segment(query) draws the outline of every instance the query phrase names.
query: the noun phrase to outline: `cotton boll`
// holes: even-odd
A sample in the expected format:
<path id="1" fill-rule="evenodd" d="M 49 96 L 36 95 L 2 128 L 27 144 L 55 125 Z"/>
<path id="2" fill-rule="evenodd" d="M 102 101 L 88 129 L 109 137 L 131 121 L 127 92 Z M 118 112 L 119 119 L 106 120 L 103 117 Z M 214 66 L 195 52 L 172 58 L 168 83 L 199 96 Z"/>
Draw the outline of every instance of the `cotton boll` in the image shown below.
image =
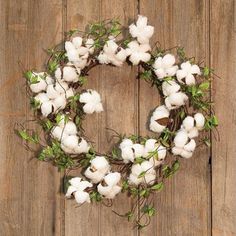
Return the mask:
<path id="1" fill-rule="evenodd" d="M 82 46 L 82 41 L 83 41 L 82 37 L 74 37 L 72 40 L 72 45 L 73 43 L 74 47 L 78 49 L 79 48 Z"/>
<path id="2" fill-rule="evenodd" d="M 110 173 L 105 176 L 104 179 L 108 186 L 109 184 L 110 186 L 118 184 L 121 178 L 121 174 L 117 172 L 112 172 L 114 173 Z"/>
<path id="3" fill-rule="evenodd" d="M 75 192 L 74 197 L 75 195 L 75 199 L 78 204 L 84 204 L 82 203 L 86 202 L 90 203 L 91 199 L 90 201 L 90 197 L 88 193 L 87 192 L 79 191 L 77 192 Z"/>
<path id="4" fill-rule="evenodd" d="M 156 145 L 155 145 L 157 141 L 156 139 L 148 139 L 147 141 L 146 139 L 145 146 L 146 151 L 151 152 L 155 150 L 156 149 Z"/>
<path id="5" fill-rule="evenodd" d="M 163 161 L 165 159 L 167 152 L 167 151 L 166 147 L 165 147 L 161 145 L 159 145 L 158 148 L 158 160 Z"/>
<path id="6" fill-rule="evenodd" d="M 131 173 L 129 177 L 128 176 L 129 183 L 136 185 L 138 185 L 142 183 L 142 178 L 138 178 L 138 176 Z"/>
<path id="7" fill-rule="evenodd" d="M 121 150 L 122 149 L 126 147 L 132 147 L 133 145 L 133 141 L 130 139 L 126 138 L 124 139 L 123 139 L 119 146 Z"/>
<path id="8" fill-rule="evenodd" d="M 74 148 L 74 152 L 77 154 L 84 153 L 88 153 L 88 152 L 90 148 L 90 147 L 85 139 L 81 138 L 81 140 L 76 148 Z"/>
<path id="9" fill-rule="evenodd" d="M 176 76 L 179 82 L 183 83 L 183 79 L 185 79 L 185 83 L 188 85 L 194 85 L 195 83 L 195 79 L 193 75 L 195 74 L 199 75 L 201 74 L 200 69 L 197 65 L 190 65 L 192 64 L 188 61 L 181 64 L 181 69 L 177 71 Z"/>
<path id="10" fill-rule="evenodd" d="M 90 114 L 94 113 L 95 109 L 95 107 L 93 103 L 88 103 L 83 106 L 83 111 L 88 114 Z"/>
<path id="11" fill-rule="evenodd" d="M 66 92 L 66 97 L 67 99 L 74 96 L 74 90 L 71 88 L 69 88 Z"/>
<path id="12" fill-rule="evenodd" d="M 78 147 L 78 137 L 75 135 L 70 135 L 66 136 L 65 138 L 63 138 L 61 142 L 62 142 L 62 144 L 70 149 L 72 149 L 76 148 L 77 145 Z"/>
<path id="13" fill-rule="evenodd" d="M 61 95 L 57 97 L 53 102 L 54 106 L 56 111 L 64 109 L 66 106 L 66 100 L 65 95 Z"/>
<path id="14" fill-rule="evenodd" d="M 178 70 L 178 66 L 173 64 L 175 64 L 175 57 L 173 55 L 169 54 L 168 54 L 163 57 L 158 57 L 155 61 L 153 65 L 154 71 L 157 76 L 159 80 L 161 80 L 166 77 L 170 77 L 175 75 L 177 70 Z"/>
<path id="15" fill-rule="evenodd" d="M 194 118 L 190 116 L 187 116 L 183 121 L 182 125 L 183 123 L 183 128 L 188 131 L 190 131 L 194 126 Z"/>
<path id="16" fill-rule="evenodd" d="M 169 81 L 164 81 L 162 84 L 162 90 L 164 95 L 167 96 L 168 96 L 179 91 L 180 89 L 180 85 L 175 82 L 176 81 L 173 80 Z"/>
<path id="17" fill-rule="evenodd" d="M 58 80 L 62 80 L 63 79 L 62 76 L 61 69 L 62 68 L 58 67 L 55 72 L 55 78 Z"/>
<path id="18" fill-rule="evenodd" d="M 89 53 L 92 54 L 94 53 L 94 40 L 91 38 L 87 39 L 87 40 L 85 44 L 85 46 L 89 49 Z"/>
<path id="19" fill-rule="evenodd" d="M 129 27 L 129 31 L 132 36 L 132 37 L 136 37 L 139 42 L 139 43 L 144 44 L 149 42 L 149 40 L 153 34 L 154 32 L 154 27 L 152 26 L 147 25 L 147 17 L 146 17 L 139 15 L 138 19 L 136 23 L 136 26 L 135 24 L 131 24 Z"/>
<path id="20" fill-rule="evenodd" d="M 107 173 L 107 171 L 108 171 L 110 167 L 109 168 L 109 164 L 105 157 L 101 156 L 96 156 L 91 162 L 91 166 L 95 167 L 94 168 L 98 170 L 105 169 Z"/>
<path id="21" fill-rule="evenodd" d="M 58 126 L 57 126 L 53 128 L 51 132 L 52 137 L 58 140 L 60 140 L 66 136 L 65 132 L 62 130 L 64 129 Z"/>
<path id="22" fill-rule="evenodd" d="M 37 77 L 38 82 L 34 84 L 32 84 L 31 83 L 30 88 L 33 93 L 38 93 L 44 91 L 45 91 L 45 90 L 47 86 L 46 81 L 38 76 L 38 79 Z"/>
<path id="23" fill-rule="evenodd" d="M 189 152 L 193 152 L 194 151 L 196 147 L 196 143 L 194 139 L 192 139 L 184 146 L 184 150 L 185 150 Z"/>
<path id="24" fill-rule="evenodd" d="M 58 94 L 60 93 L 56 91 L 53 84 L 49 85 L 47 87 L 47 93 L 46 91 L 48 98 L 53 99 L 57 98 L 60 94 Z"/>
<path id="25" fill-rule="evenodd" d="M 150 126 L 149 126 L 151 131 L 160 133 L 161 132 L 166 128 L 167 124 L 168 123 L 158 123 L 164 118 L 168 118 L 169 116 L 169 110 L 164 106 L 160 106 L 156 108 L 152 115 L 150 122 Z M 167 119 L 166 119 L 167 121 L 169 120 Z"/>
<path id="26" fill-rule="evenodd" d="M 172 153 L 175 155 L 181 155 L 181 154 L 183 150 L 183 148 L 181 147 L 173 147 L 172 149 Z"/>
<path id="27" fill-rule="evenodd" d="M 41 105 L 43 103 L 49 101 L 49 99 L 46 93 L 41 93 L 37 94 L 34 98 L 36 101 L 40 102 Z"/>
<path id="28" fill-rule="evenodd" d="M 77 70 L 73 67 L 69 66 L 65 66 L 63 69 L 63 79 L 68 82 L 77 82 L 79 79 L 78 70 Z"/>
<path id="29" fill-rule="evenodd" d="M 77 131 L 77 128 L 74 122 L 70 121 L 69 121 L 65 124 L 64 131 L 65 133 L 69 135 L 76 135 Z"/>
<path id="30" fill-rule="evenodd" d="M 51 101 L 47 101 L 43 103 L 42 102 L 41 108 L 41 112 L 44 117 L 46 117 L 51 113 L 53 112 L 53 103 Z"/>
<path id="31" fill-rule="evenodd" d="M 124 163 L 133 162 L 135 157 L 134 154 L 132 147 L 127 146 L 121 149 L 121 154 L 122 158 L 124 161 Z"/>
<path id="32" fill-rule="evenodd" d="M 179 130 L 176 135 L 174 139 L 174 143 L 176 147 L 185 147 L 183 146 L 187 143 L 188 139 L 188 135 L 186 131 L 184 130 Z"/>
<path id="33" fill-rule="evenodd" d="M 103 111 L 104 110 L 103 107 L 102 102 L 101 104 L 100 102 L 96 104 L 95 108 L 95 112 L 99 113 Z"/>
<path id="34" fill-rule="evenodd" d="M 64 94 L 66 91 L 67 89 L 68 91 L 68 84 L 65 82 L 56 82 L 55 86 L 55 90 L 60 94 Z"/>
<path id="35" fill-rule="evenodd" d="M 187 159 L 191 157 L 192 157 L 193 153 L 191 152 L 189 152 L 185 150 L 183 150 L 181 154 L 182 157 Z"/>
<path id="36" fill-rule="evenodd" d="M 188 99 L 187 95 L 181 92 L 176 92 L 178 93 L 174 93 L 167 97 L 166 96 L 165 103 L 166 107 L 170 110 L 175 109 L 181 106 L 185 105 L 185 103 Z"/>
<path id="37" fill-rule="evenodd" d="M 199 133 L 197 128 L 195 127 L 191 129 L 188 133 L 188 137 L 191 139 L 197 137 L 198 137 Z"/>
<path id="38" fill-rule="evenodd" d="M 144 153 L 144 146 L 140 144 L 134 144 L 132 147 L 133 151 L 134 149 L 134 154 L 136 158 L 138 157 L 142 157 Z"/>
<path id="39" fill-rule="evenodd" d="M 194 116 L 194 117 L 196 124 L 197 129 L 202 130 L 204 128 L 205 122 L 205 118 L 202 113 L 196 113 Z"/>
<path id="40" fill-rule="evenodd" d="M 144 182 L 148 185 L 153 185 L 156 180 L 156 175 L 154 174 L 146 174 L 144 177 Z"/>

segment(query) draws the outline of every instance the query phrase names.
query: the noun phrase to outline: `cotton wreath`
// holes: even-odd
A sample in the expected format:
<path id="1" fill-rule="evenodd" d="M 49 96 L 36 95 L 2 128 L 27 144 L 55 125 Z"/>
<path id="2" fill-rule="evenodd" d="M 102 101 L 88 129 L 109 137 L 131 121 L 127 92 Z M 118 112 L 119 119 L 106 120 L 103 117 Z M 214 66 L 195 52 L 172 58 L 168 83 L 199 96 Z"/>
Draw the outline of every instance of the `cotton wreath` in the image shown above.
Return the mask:
<path id="1" fill-rule="evenodd" d="M 181 159 L 197 158 L 194 153 L 198 146 L 204 143 L 210 145 L 208 136 L 210 131 L 218 125 L 217 119 L 211 110 L 211 102 L 208 98 L 208 92 L 212 78 L 212 70 L 207 67 L 202 67 L 194 60 L 186 57 L 183 48 L 177 47 L 170 50 L 164 50 L 158 47 L 151 48 L 150 41 L 155 29 L 149 25 L 147 17 L 139 15 L 136 23 L 129 25 L 129 38 L 122 38 L 121 34 L 124 29 L 117 20 L 103 21 L 89 25 L 88 31 L 81 33 L 81 31 L 75 30 L 68 32 L 67 38 L 62 47 L 48 50 L 50 56 L 44 73 L 31 70 L 24 73 L 29 90 L 31 104 L 39 125 L 43 128 L 45 136 L 40 138 L 36 131 L 28 130 L 22 127 L 18 129 L 18 133 L 28 148 L 30 143 L 38 144 L 42 148 L 37 159 L 50 162 L 66 173 L 64 178 L 65 194 L 67 198 L 74 198 L 79 205 L 92 202 L 107 201 L 111 203 L 117 195 L 127 193 L 127 197 L 136 199 L 136 205 L 129 211 L 122 215 L 132 221 L 140 228 L 149 224 L 151 218 L 155 213 L 151 196 L 162 189 L 166 179 L 175 174 L 179 168 Z M 101 94 L 92 88 L 82 89 L 90 70 L 97 65 L 107 65 L 120 67 L 125 63 L 134 66 L 139 66 L 139 79 L 145 80 L 157 89 L 162 97 L 161 105 L 153 107 L 148 120 L 148 126 L 153 135 L 149 137 L 142 137 L 138 135 L 117 135 L 117 142 L 109 153 L 100 154 L 94 149 L 92 143 L 87 139 L 82 126 L 86 116 L 106 111 Z M 76 169 L 80 170 L 80 176 L 69 176 L 70 171 Z M 135 213 L 136 206 L 144 214 Z M 201 138 L 197 137 L 201 134 Z"/>

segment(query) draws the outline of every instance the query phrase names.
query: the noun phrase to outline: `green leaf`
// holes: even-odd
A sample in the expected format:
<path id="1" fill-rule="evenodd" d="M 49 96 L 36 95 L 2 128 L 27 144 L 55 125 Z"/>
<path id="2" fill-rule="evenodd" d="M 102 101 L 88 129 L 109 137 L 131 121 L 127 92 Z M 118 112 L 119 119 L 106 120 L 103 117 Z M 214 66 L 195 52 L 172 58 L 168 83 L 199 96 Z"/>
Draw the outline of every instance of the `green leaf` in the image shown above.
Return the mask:
<path id="1" fill-rule="evenodd" d="M 123 181 L 122 186 L 122 191 L 124 191 L 128 189 L 129 187 L 129 185 L 128 180 L 124 180 L 126 181 Z"/>
<path id="2" fill-rule="evenodd" d="M 141 178 L 145 176 L 146 172 L 147 171 L 145 171 L 141 172 L 138 176 L 138 178 Z"/>
<path id="3" fill-rule="evenodd" d="M 202 83 L 199 85 L 199 88 L 202 90 L 208 90 L 210 86 L 210 82 L 208 81 L 206 81 Z"/>
<path id="4" fill-rule="evenodd" d="M 158 191 L 163 189 L 164 185 L 163 182 L 159 182 L 161 183 L 158 183 L 152 186 L 151 189 L 152 190 Z"/>

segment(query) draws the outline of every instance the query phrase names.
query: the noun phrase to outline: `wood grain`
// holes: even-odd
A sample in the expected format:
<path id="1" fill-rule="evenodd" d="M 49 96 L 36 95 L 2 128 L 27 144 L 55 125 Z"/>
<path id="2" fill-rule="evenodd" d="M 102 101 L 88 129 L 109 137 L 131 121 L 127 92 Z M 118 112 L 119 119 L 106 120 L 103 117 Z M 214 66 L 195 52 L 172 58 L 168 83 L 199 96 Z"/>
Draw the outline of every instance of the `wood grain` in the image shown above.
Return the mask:
<path id="1" fill-rule="evenodd" d="M 83 236 L 128 236 L 132 235 L 153 236 L 232 236 L 236 235 L 236 189 L 235 158 L 236 150 L 234 142 L 236 131 L 236 104 L 235 100 L 236 83 L 235 79 L 236 65 L 236 4 L 234 0 L 191 0 L 187 1 L 145 0 L 97 0 L 56 0 L 46 1 L 24 0 L 1 0 L 0 5 L 1 38 L 0 51 L 0 149 L 0 235 L 8 236 L 29 235 L 49 236 L 53 235 L 70 236 L 74 235 Z M 108 18 L 119 17 L 120 21 L 126 25 L 135 19 L 138 13 L 148 16 L 151 25 L 156 26 L 152 42 L 160 41 L 162 48 L 170 48 L 177 45 L 185 46 L 188 56 L 196 56 L 197 61 L 205 61 L 213 67 L 221 79 L 215 79 L 212 90 L 212 95 L 215 102 L 215 111 L 220 121 L 219 132 L 221 139 L 216 139 L 212 133 L 213 143 L 211 153 L 201 146 L 191 160 L 181 160 L 181 171 L 166 183 L 164 191 L 156 196 L 155 203 L 157 214 L 148 227 L 142 231 L 132 230 L 132 225 L 112 213 L 110 208 L 100 205 L 85 204 L 78 209 L 74 200 L 66 200 L 60 190 L 61 174 L 57 172 L 56 168 L 38 161 L 24 149 L 20 140 L 14 133 L 14 126 L 32 118 L 25 91 L 25 84 L 21 76 L 22 69 L 31 68 L 43 68 L 43 63 L 47 57 L 43 50 L 54 45 L 63 39 L 62 32 L 74 28 L 83 29 L 88 23 Z M 151 88 L 144 82 L 135 81 L 137 68 L 128 67 L 116 68 L 103 66 L 92 70 L 89 77 L 87 88 L 95 89 L 101 94 L 105 110 L 102 114 L 88 115 L 84 125 L 88 139 L 93 141 L 96 148 L 101 152 L 107 152 L 115 141 L 111 139 L 113 133 L 105 128 L 111 128 L 122 133 L 139 133 L 143 135 L 152 135 L 147 129 L 146 124 L 149 111 L 160 104 L 160 97 L 155 88 Z M 120 213 L 126 212 L 132 205 L 132 201 L 121 194 L 114 202 L 112 209 Z M 28 128 L 36 127 L 32 123 L 26 122 Z M 77 170 L 73 175 L 79 175 Z"/>
<path id="2" fill-rule="evenodd" d="M 98 235 L 100 226 L 100 204 L 85 204 L 79 208 L 77 204 L 74 200 L 68 201 L 66 199 L 65 206 L 65 235 L 68 236 L 76 235 L 80 236 L 89 235 Z M 94 22 L 99 21 L 100 17 L 100 1 L 95 1 L 91 0 L 87 1 L 69 0 L 67 1 L 66 18 L 66 30 L 74 29 L 78 29 L 84 31 L 86 26 L 90 23 Z M 99 130 L 99 120 L 100 114 L 93 114 L 87 116 L 83 126 L 85 130 L 89 140 L 93 141 L 96 148 L 98 148 Z M 100 92 L 98 88 L 99 88 L 100 74 L 99 69 L 95 68 L 91 72 L 88 79 L 88 83 L 86 85 L 87 88 L 94 89 Z M 70 173 L 76 176 L 80 175 L 80 170 Z"/>
<path id="3" fill-rule="evenodd" d="M 232 0 L 228 0 L 224 1 L 211 1 L 211 16 L 210 20 L 211 24 L 211 66 L 215 69 L 215 73 L 221 77 L 221 79 L 217 78 L 214 80 L 213 89 L 213 100 L 216 102 L 215 111 L 220 121 L 219 131 L 220 139 L 213 136 L 212 161 L 212 236 L 236 236 L 236 230 L 236 174 L 235 170 L 236 162 L 235 156 L 236 152 L 235 140 L 236 130 L 236 102 L 235 98 L 236 94 L 236 83 L 235 79 L 236 67 L 236 34 L 235 27 L 236 13 L 235 9 L 236 3 Z"/>
<path id="4" fill-rule="evenodd" d="M 137 134 L 137 101 L 138 99 L 137 94 L 138 84 L 136 80 L 137 68 L 133 68 L 129 66 L 125 65 L 120 68 L 112 68 L 103 66 L 101 69 L 101 79 L 99 85 L 99 89 L 102 95 L 105 109 L 101 116 L 100 122 L 99 141 L 99 148 L 102 153 L 106 152 L 111 149 L 114 143 L 118 139 L 112 139 L 114 133 L 106 128 L 110 128 L 115 130 L 119 133 L 127 134 Z M 108 236 L 112 235 L 117 236 L 128 236 L 135 235 L 136 231 L 132 229 L 133 225 L 128 222 L 126 218 L 119 217 L 110 211 L 111 209 L 101 205 L 101 211 L 100 216 L 101 220 L 100 224 L 100 235 L 104 236 Z M 119 18 L 121 23 L 127 26 L 131 19 L 136 18 L 138 2 L 134 0 L 127 1 L 123 0 L 115 0 L 111 1 L 107 0 L 103 0 L 101 6 L 101 19 Z M 124 214 L 130 210 L 132 206 L 131 200 L 124 194 L 120 194 L 114 201 L 112 208 L 115 211 L 120 214 Z"/>
<path id="5" fill-rule="evenodd" d="M 156 198 L 155 205 L 157 209 L 157 213 L 150 226 L 143 230 L 139 235 L 157 235 L 172 236 L 176 235 L 187 236 L 191 235 L 201 236 L 210 235 L 211 228 L 210 217 L 211 213 L 210 194 L 210 166 L 208 165 L 209 153 L 205 148 L 200 148 L 196 152 L 191 160 L 181 160 L 181 169 L 174 178 L 168 180 L 164 189 Z M 140 13 L 147 16 L 151 25 L 155 25 L 155 33 L 153 42 L 158 41 L 162 48 L 168 49 L 179 45 L 184 46 L 188 56 L 196 56 L 197 61 L 208 60 L 209 55 L 208 34 L 208 15 L 209 9 L 208 2 L 201 0 L 182 1 L 178 0 L 174 1 L 144 1 L 140 0 Z M 146 131 L 145 125 L 147 120 L 148 112 L 160 104 L 158 92 L 155 88 L 149 88 L 144 81 L 140 86 L 140 133 L 143 135 L 152 133 Z"/>
<path id="6" fill-rule="evenodd" d="M 28 235 L 61 235 L 61 206 L 59 189 L 60 183 L 60 177 L 55 168 L 45 163 L 32 159 L 32 155 L 24 149 L 20 140 L 14 133 L 14 127 L 16 123 L 21 123 L 32 118 L 32 114 L 29 110 L 29 101 L 26 97 L 25 82 L 22 78 L 23 68 L 41 68 L 46 57 L 43 48 L 51 47 L 61 39 L 62 21 L 61 11 L 62 7 L 61 1 L 53 0 L 49 2 L 44 0 L 40 1 L 24 1 L 10 0 L 0 2 L 1 30 L 0 63 L 1 89 L 0 98 L 1 102 L 0 111 L 1 142 L 0 165 L 0 234 L 9 236 Z M 32 124 L 27 122 L 26 127 L 32 127 Z"/>

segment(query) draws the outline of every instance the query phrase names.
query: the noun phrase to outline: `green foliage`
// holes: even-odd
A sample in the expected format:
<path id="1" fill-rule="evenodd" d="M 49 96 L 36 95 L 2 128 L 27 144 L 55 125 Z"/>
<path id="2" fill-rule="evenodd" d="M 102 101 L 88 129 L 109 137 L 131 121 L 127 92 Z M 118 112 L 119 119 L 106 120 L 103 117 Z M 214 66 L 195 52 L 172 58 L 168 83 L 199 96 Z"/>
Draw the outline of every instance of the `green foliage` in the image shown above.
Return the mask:
<path id="1" fill-rule="evenodd" d="M 41 104 L 40 103 L 40 102 L 33 97 L 30 99 L 30 102 L 31 108 L 35 110 L 39 108 Z"/>
<path id="2" fill-rule="evenodd" d="M 89 193 L 91 201 L 94 202 L 99 202 L 103 199 L 102 198 L 101 194 L 96 191 L 93 191 Z"/>
<path id="3" fill-rule="evenodd" d="M 25 77 L 31 86 L 31 84 L 35 84 L 39 83 L 39 79 L 45 79 L 45 75 L 39 75 L 30 70 L 31 71 L 28 71 L 24 73 L 24 77 Z"/>
<path id="4" fill-rule="evenodd" d="M 164 185 L 164 184 L 165 183 L 162 182 L 158 183 L 152 186 L 151 189 L 152 190 L 159 191 L 163 189 Z"/>
<path id="5" fill-rule="evenodd" d="M 155 208 L 151 205 L 146 204 L 142 207 L 141 212 L 144 212 L 142 213 L 147 214 L 149 217 L 154 216 L 155 212 Z"/>
<path id="6" fill-rule="evenodd" d="M 214 115 L 211 116 L 206 119 L 206 120 L 204 128 L 207 130 L 212 130 L 212 129 L 217 127 L 219 123 L 217 117 Z"/>
<path id="7" fill-rule="evenodd" d="M 21 130 L 18 130 L 16 131 L 19 137 L 23 139 L 24 141 L 29 142 L 36 144 L 40 143 L 39 142 L 39 137 L 37 133 L 33 131 L 34 132 L 31 132 L 33 134 L 28 133 L 30 132 L 28 131 L 25 129 Z"/>
<path id="8" fill-rule="evenodd" d="M 167 166 L 164 166 L 162 170 L 163 174 L 164 177 L 167 178 L 171 177 L 172 176 L 179 170 L 180 164 L 178 160 L 177 160 L 173 162 L 171 166 L 165 165 Z"/>
<path id="9" fill-rule="evenodd" d="M 73 159 L 62 150 L 59 142 L 57 141 L 53 141 L 51 145 L 49 145 L 42 149 L 38 156 L 38 159 L 42 161 L 49 161 L 53 163 L 54 165 L 58 167 L 59 171 L 72 167 L 74 164 L 74 163 Z"/>

